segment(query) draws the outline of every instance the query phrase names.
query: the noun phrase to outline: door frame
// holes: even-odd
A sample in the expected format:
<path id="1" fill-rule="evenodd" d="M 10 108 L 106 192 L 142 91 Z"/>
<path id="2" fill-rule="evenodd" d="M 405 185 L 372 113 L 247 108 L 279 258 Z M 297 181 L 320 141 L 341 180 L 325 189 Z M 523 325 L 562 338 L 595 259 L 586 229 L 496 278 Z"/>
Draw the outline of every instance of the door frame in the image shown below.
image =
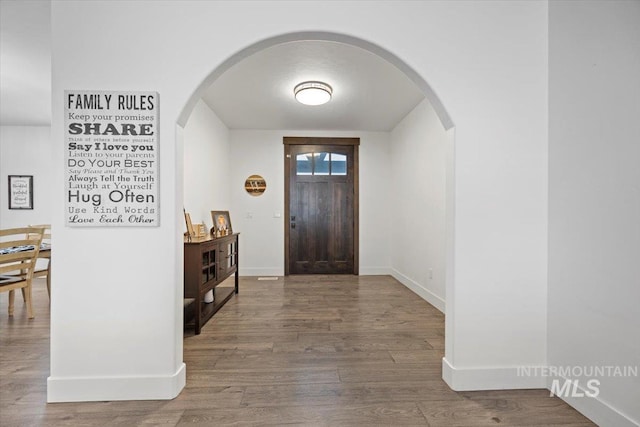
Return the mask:
<path id="1" fill-rule="evenodd" d="M 354 222 L 353 227 L 353 247 L 354 251 L 353 268 L 353 275 L 359 275 L 359 155 L 358 151 L 360 143 L 360 138 L 332 137 L 283 137 L 284 151 L 284 184 L 285 188 L 284 207 L 285 216 L 284 225 L 284 249 L 285 253 L 284 266 L 285 277 L 290 274 L 289 262 L 290 254 L 289 242 L 290 236 L 290 178 L 291 157 L 289 147 L 293 145 L 334 145 L 353 146 L 353 156 L 354 170 L 353 184 L 354 188 L 353 209 Z"/>

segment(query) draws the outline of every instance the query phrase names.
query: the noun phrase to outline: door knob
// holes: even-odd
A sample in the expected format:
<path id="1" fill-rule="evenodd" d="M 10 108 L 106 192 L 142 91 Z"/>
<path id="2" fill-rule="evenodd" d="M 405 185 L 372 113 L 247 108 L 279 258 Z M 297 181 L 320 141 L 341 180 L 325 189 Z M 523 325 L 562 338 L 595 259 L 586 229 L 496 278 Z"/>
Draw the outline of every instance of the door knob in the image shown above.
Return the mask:
<path id="1" fill-rule="evenodd" d="M 296 224 L 295 223 L 291 223 L 291 228 L 294 229 L 296 228 Z"/>

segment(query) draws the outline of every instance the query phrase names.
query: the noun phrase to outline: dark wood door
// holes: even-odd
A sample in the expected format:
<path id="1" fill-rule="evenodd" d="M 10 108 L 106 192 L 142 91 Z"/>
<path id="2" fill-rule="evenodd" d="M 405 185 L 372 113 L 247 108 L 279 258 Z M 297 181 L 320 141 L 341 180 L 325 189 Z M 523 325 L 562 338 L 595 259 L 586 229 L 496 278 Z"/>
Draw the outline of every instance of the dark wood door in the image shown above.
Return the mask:
<path id="1" fill-rule="evenodd" d="M 286 196 L 286 260 L 285 273 L 290 274 L 357 274 L 357 145 L 358 139 L 346 138 L 285 138 Z"/>

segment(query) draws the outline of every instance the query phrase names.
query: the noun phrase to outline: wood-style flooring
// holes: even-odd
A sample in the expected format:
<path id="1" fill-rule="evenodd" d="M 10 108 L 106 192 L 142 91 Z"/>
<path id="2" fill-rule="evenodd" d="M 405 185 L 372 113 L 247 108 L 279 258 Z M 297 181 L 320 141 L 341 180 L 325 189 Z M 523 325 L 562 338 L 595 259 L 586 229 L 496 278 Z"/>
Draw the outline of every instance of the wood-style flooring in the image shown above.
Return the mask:
<path id="1" fill-rule="evenodd" d="M 126 401 L 46 404 L 46 379 L 49 374 L 49 308 L 44 280 L 38 278 L 34 291 L 35 320 L 28 320 L 21 299 L 17 296 L 15 318 L 7 317 L 7 293 L 0 294 L 0 426 L 121 426 L 154 425 L 171 426 L 278 425 L 334 426 L 386 425 L 461 426 L 592 426 L 588 420 L 558 398 L 551 398 L 547 390 L 519 390 L 480 392 L 454 392 L 441 380 L 441 360 L 444 350 L 444 315 L 389 276 L 289 276 L 275 281 L 241 278 L 239 295 L 235 296 L 204 326 L 199 336 L 185 330 L 184 357 L 187 368 L 187 385 L 178 397 L 170 401 Z"/>

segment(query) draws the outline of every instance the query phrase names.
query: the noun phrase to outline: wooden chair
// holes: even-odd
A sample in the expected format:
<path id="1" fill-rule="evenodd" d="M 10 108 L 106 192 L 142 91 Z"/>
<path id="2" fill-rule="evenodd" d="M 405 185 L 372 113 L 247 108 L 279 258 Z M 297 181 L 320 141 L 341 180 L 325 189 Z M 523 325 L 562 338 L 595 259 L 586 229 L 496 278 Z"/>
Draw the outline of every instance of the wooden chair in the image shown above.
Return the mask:
<path id="1" fill-rule="evenodd" d="M 9 291 L 9 305 L 8 310 L 9 316 L 13 316 L 15 296 L 14 291 L 18 289 L 22 289 L 27 309 L 28 319 L 34 318 L 31 295 L 31 288 L 32 280 L 44 230 L 41 228 L 29 227 L 17 228 L 0 230 L 0 292 Z"/>
<path id="2" fill-rule="evenodd" d="M 47 268 L 40 268 L 36 265 L 33 276 L 34 278 L 46 276 L 46 282 L 48 294 L 50 299 L 51 291 L 51 224 L 41 224 L 39 225 L 29 225 L 29 227 L 40 228 L 44 229 L 43 234 L 41 249 L 38 255 L 38 259 L 47 259 Z"/>

